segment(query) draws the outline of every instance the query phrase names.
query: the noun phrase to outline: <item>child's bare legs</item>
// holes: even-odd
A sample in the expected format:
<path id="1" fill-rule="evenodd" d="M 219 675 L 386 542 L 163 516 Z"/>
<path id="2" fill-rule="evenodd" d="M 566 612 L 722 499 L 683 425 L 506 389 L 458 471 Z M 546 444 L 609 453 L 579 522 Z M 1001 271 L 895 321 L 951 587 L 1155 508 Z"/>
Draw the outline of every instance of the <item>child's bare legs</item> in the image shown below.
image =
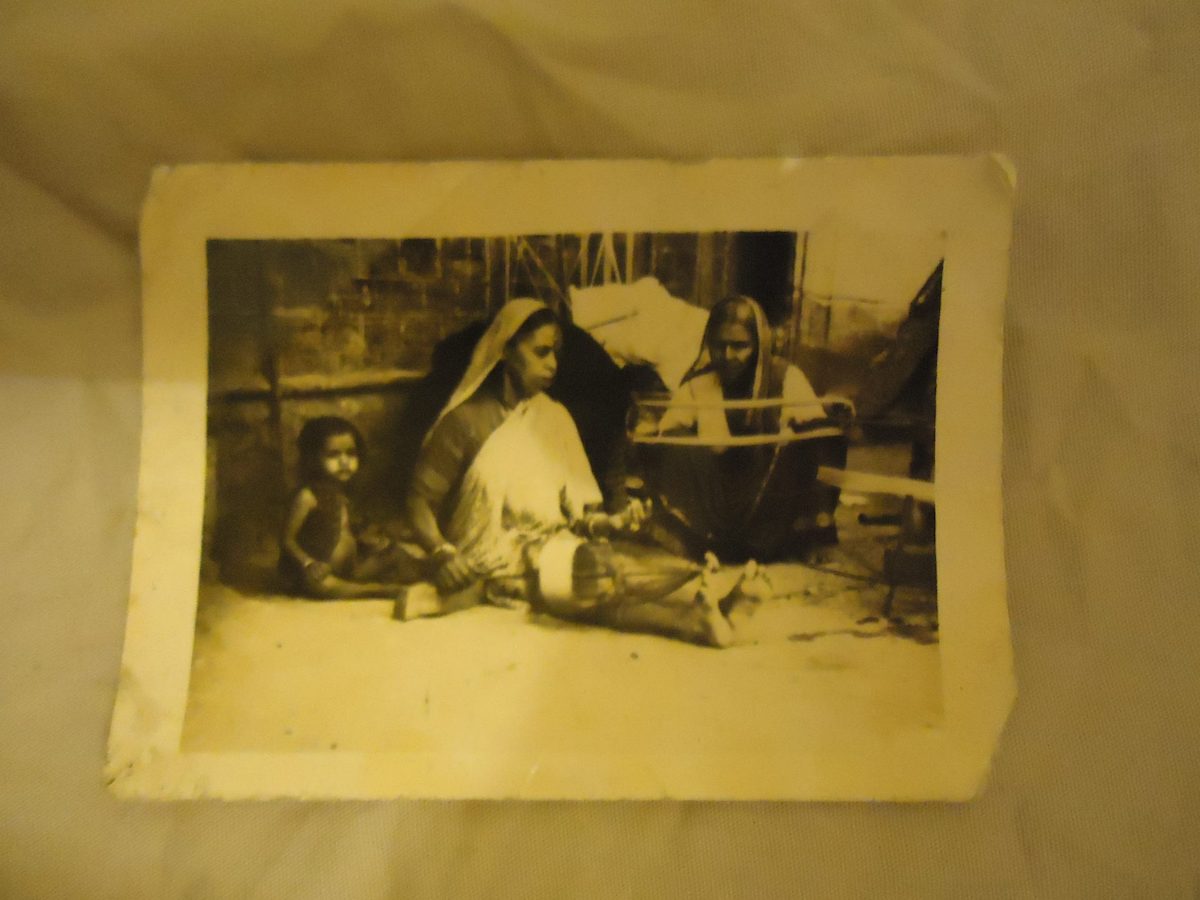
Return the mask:
<path id="1" fill-rule="evenodd" d="M 315 562 L 303 568 L 302 581 L 305 595 L 319 599 L 361 599 L 394 597 L 401 587 L 397 581 L 380 579 L 379 574 L 384 574 L 385 568 L 377 557 L 370 557 L 354 566 L 348 577 L 335 573 L 327 563 Z"/>
<path id="2" fill-rule="evenodd" d="M 320 599 L 366 599 L 370 598 L 383 599 L 394 597 L 400 589 L 400 585 L 396 583 L 348 580 L 332 574 L 326 574 L 322 577 L 312 577 L 306 572 L 304 578 L 304 586 L 308 595 Z"/>
<path id="3" fill-rule="evenodd" d="M 398 545 L 388 542 L 364 553 L 354 565 L 349 577 L 342 577 L 328 571 L 328 566 L 317 566 L 304 572 L 304 586 L 307 594 L 320 599 L 346 599 L 391 598 L 396 596 L 404 585 L 418 579 L 423 572 L 424 563 Z"/>

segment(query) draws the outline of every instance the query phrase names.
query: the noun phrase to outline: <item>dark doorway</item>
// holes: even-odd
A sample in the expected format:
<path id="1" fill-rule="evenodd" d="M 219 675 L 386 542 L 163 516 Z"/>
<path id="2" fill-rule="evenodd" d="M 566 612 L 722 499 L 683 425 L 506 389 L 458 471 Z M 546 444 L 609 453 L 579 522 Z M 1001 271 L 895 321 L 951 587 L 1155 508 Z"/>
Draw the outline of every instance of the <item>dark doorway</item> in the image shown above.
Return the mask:
<path id="1" fill-rule="evenodd" d="M 797 238 L 795 232 L 737 232 L 734 237 L 734 255 L 736 260 L 734 292 L 748 295 L 759 301 L 772 325 L 778 325 L 788 320 L 792 300 Z"/>

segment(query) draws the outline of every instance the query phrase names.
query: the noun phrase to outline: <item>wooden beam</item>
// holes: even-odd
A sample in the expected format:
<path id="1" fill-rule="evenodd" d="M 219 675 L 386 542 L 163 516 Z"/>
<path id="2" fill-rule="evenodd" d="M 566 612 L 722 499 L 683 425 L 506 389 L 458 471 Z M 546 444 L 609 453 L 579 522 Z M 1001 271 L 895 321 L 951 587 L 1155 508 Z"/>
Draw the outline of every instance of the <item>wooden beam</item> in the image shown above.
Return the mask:
<path id="1" fill-rule="evenodd" d="M 269 400 L 275 402 L 299 398 L 325 396 L 343 393 L 359 393 L 413 384 L 424 378 L 428 372 L 421 370 L 393 369 L 375 369 L 340 373 L 285 376 L 279 379 L 270 386 L 252 386 L 222 389 L 210 393 L 209 400 L 226 401 L 256 401 Z"/>
<path id="2" fill-rule="evenodd" d="M 817 477 L 820 481 L 852 492 L 882 494 L 900 497 L 910 496 L 919 501 L 935 504 L 935 483 L 897 476 L 890 476 L 819 466 Z"/>

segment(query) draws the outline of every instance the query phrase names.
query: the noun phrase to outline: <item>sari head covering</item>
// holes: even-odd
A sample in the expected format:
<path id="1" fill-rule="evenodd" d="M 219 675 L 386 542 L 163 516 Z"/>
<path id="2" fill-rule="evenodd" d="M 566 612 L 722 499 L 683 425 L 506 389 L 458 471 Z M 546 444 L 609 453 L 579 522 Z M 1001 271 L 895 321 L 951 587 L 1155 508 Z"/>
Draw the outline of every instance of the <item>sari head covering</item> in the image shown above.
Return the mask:
<path id="1" fill-rule="evenodd" d="M 710 312 L 697 358 L 683 378 L 681 384 L 685 384 L 698 376 L 715 371 L 709 345 L 720 327 L 731 322 L 745 325 L 751 330 L 754 343 L 753 377 L 748 399 L 762 399 L 777 395 L 780 385 L 773 384 L 776 380 L 771 364 L 772 355 L 769 346 L 764 347 L 764 342 L 769 342 L 771 331 L 765 312 L 757 301 L 745 295 L 731 295 L 718 302 Z M 730 411 L 744 420 L 743 427 L 752 430 L 761 430 L 765 414 L 772 413 L 770 409 L 756 408 L 754 409 Z M 702 419 L 711 416 L 726 416 L 723 410 L 703 409 L 697 412 Z"/>
<path id="2" fill-rule="evenodd" d="M 550 310 L 549 306 L 540 300 L 529 298 L 514 298 L 506 303 L 499 311 L 477 343 L 465 373 L 446 404 L 438 415 L 434 426 L 454 409 L 471 398 L 486 380 L 503 358 L 505 347 L 532 315 L 542 310 Z M 432 426 L 426 434 L 426 442 L 434 431 Z"/>
<path id="3" fill-rule="evenodd" d="M 478 574 L 493 577 L 520 575 L 526 563 L 525 550 L 574 521 L 603 500 L 574 421 L 566 408 L 543 392 L 505 408 L 476 446 L 456 458 L 457 476 L 440 475 L 444 488 L 456 484 L 443 531 Z M 425 439 L 423 454 L 439 454 L 438 423 L 476 394 L 503 359 L 506 346 L 535 315 L 551 313 L 550 306 L 538 300 L 522 298 L 505 303 L 479 340 L 463 377 Z"/>

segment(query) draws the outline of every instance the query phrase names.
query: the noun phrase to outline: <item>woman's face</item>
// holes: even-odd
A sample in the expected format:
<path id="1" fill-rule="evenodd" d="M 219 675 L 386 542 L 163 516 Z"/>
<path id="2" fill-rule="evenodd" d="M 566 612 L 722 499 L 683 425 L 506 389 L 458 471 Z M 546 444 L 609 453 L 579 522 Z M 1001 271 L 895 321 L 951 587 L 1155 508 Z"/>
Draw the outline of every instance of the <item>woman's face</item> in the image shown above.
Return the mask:
<path id="1" fill-rule="evenodd" d="M 722 384 L 727 386 L 739 383 L 748 373 L 755 354 L 756 344 L 753 333 L 747 325 L 737 322 L 730 322 L 720 325 L 710 337 L 708 347 L 713 366 Z"/>
<path id="2" fill-rule="evenodd" d="M 512 383 L 522 397 L 529 397 L 547 390 L 553 382 L 556 374 L 562 339 L 559 327 L 553 324 L 545 324 L 510 344 L 505 351 L 505 364 Z"/>

